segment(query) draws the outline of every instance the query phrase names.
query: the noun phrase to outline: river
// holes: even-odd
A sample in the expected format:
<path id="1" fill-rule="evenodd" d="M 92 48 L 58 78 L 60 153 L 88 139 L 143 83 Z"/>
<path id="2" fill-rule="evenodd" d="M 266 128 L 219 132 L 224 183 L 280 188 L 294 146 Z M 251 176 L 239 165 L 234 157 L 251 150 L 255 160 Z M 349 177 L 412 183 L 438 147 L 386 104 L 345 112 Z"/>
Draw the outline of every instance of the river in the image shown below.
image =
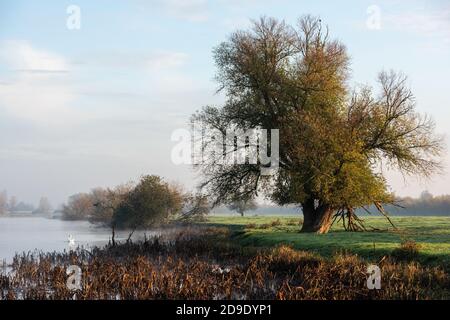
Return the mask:
<path id="1" fill-rule="evenodd" d="M 102 246 L 108 243 L 111 237 L 111 230 L 107 228 L 97 226 L 85 221 L 66 221 L 41 217 L 0 217 L 0 263 L 5 260 L 9 263 L 16 253 L 38 250 L 46 252 L 69 250 L 75 246 L 81 246 L 88 249 L 94 246 Z M 123 240 L 127 238 L 129 233 L 126 231 L 116 232 L 116 240 Z M 68 240 L 69 235 L 73 235 L 74 243 L 70 244 Z M 132 236 L 135 239 L 142 236 L 142 234 L 136 234 Z"/>

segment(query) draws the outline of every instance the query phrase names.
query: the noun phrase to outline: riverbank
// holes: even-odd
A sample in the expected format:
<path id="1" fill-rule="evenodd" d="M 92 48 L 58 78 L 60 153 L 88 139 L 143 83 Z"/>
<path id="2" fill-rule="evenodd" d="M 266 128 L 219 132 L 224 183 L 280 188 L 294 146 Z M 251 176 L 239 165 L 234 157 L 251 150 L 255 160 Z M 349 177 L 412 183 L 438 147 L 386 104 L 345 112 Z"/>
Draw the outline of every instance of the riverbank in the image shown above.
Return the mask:
<path id="1" fill-rule="evenodd" d="M 272 248 L 241 246 L 234 241 L 234 235 L 229 228 L 204 225 L 183 226 L 169 236 L 160 236 L 135 243 L 129 241 L 113 246 L 61 253 L 41 253 L 30 255 L 18 255 L 13 259 L 11 275 L 0 277 L 0 299 L 450 299 L 450 282 L 449 273 L 440 267 L 425 266 L 413 260 L 405 261 L 402 256 L 390 255 L 377 262 L 382 272 L 381 290 L 370 290 L 367 286 L 367 271 L 368 261 L 357 255 L 349 253 L 338 253 L 326 258 L 314 253 L 294 249 L 285 245 Z M 67 285 L 68 277 L 66 273 L 69 266 L 78 266 L 80 270 L 80 289 L 74 291 Z"/>

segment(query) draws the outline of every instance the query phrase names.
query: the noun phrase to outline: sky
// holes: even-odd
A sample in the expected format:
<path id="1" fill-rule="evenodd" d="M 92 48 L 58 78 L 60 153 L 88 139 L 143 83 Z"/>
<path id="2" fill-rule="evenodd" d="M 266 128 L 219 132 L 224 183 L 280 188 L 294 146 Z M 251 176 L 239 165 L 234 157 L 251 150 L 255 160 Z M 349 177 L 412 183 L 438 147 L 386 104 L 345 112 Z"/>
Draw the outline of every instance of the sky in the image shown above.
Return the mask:
<path id="1" fill-rule="evenodd" d="M 435 118 L 438 133 L 443 135 L 448 146 L 450 130 L 450 1 L 398 0 L 373 1 L 350 0 L 346 1 L 252 0 L 84 0 L 62 1 L 0 0 L 0 190 L 7 189 L 9 195 L 36 204 L 41 196 L 47 196 L 55 206 L 65 201 L 69 195 L 99 186 L 105 187 L 136 180 L 143 174 L 157 174 L 190 188 L 194 187 L 197 178 L 189 165 L 174 165 L 171 160 L 171 151 L 175 144 L 170 138 L 173 131 L 187 126 L 189 116 L 203 106 L 223 103 L 223 96 L 217 93 L 218 84 L 214 82 L 215 68 L 211 51 L 235 30 L 249 27 L 251 19 L 267 16 L 282 19 L 291 24 L 304 14 L 319 16 L 329 27 L 332 36 L 345 44 L 351 57 L 352 69 L 351 85 L 367 84 L 374 85 L 378 72 L 391 69 L 405 73 L 417 101 L 417 110 Z M 436 194 L 450 194 L 450 158 L 446 153 L 443 159 L 444 172 L 429 179 L 405 178 L 397 172 L 386 172 L 391 190 L 401 196 L 418 196 L 424 189 Z"/>

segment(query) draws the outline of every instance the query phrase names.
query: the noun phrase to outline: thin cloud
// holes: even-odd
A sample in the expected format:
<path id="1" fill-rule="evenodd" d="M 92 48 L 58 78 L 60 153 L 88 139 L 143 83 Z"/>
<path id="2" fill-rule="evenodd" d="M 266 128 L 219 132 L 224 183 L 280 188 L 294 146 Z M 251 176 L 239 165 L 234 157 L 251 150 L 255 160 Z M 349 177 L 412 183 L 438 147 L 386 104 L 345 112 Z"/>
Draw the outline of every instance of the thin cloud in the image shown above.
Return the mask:
<path id="1" fill-rule="evenodd" d="M 22 41 L 5 41 L 2 46 L 2 53 L 0 57 L 8 65 L 13 69 L 24 72 L 46 73 L 59 73 L 68 71 L 68 65 L 64 58 L 58 55 L 32 47 L 28 42 Z"/>
<path id="2" fill-rule="evenodd" d="M 166 10 L 168 11 L 168 13 L 175 17 L 192 22 L 203 22 L 209 20 L 208 1 L 206 0 L 165 0 L 164 2 Z"/>
<path id="3" fill-rule="evenodd" d="M 13 71 L 28 73 L 41 74 L 61 74 L 68 73 L 68 70 L 48 70 L 30 69 L 32 70 L 26 69 L 18 69 Z"/>
<path id="4" fill-rule="evenodd" d="M 450 7 L 447 7 L 440 10 L 426 11 L 411 11 L 395 14 L 387 15 L 385 19 L 387 23 L 397 30 L 405 31 L 417 34 L 425 37 L 429 39 L 437 39 L 450 44 Z"/>
<path id="5" fill-rule="evenodd" d="M 75 95 L 67 83 L 65 75 L 69 70 L 69 65 L 64 57 L 55 53 L 35 48 L 31 44 L 21 41 L 7 41 L 0 46 L 0 62 L 11 71 L 5 79 L 0 79 L 0 110 L 12 117 L 41 125 L 57 124 L 66 126 L 78 118 L 74 110 L 70 106 L 75 99 Z M 7 81 L 7 85 L 1 84 Z"/>
<path id="6" fill-rule="evenodd" d="M 183 66 L 186 62 L 188 58 L 188 54 L 177 52 L 159 52 L 154 54 L 147 60 L 147 64 L 150 69 L 155 70 L 168 69 L 177 68 Z"/>
<path id="7" fill-rule="evenodd" d="M 160 11 L 169 16 L 180 20 L 197 23 L 200 22 L 204 22 L 210 19 L 210 11 L 208 7 L 208 0 L 134 0 L 135 4 L 139 6 L 145 10 L 156 10 Z"/>
<path id="8" fill-rule="evenodd" d="M 154 70 L 173 69 L 181 67 L 187 63 L 189 57 L 186 53 L 161 50 L 157 50 L 152 52 L 98 52 L 90 53 L 81 58 L 83 62 L 78 62 L 79 66 L 98 67 L 129 69 L 137 68 L 138 69 L 150 69 Z"/>

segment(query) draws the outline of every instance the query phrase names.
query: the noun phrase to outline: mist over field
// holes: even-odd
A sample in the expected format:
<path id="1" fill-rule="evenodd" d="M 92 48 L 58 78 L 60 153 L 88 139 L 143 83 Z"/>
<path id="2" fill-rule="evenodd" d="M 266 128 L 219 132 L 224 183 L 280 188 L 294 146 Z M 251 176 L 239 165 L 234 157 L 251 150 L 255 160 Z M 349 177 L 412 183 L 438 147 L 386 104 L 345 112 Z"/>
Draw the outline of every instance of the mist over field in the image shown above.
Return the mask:
<path id="1" fill-rule="evenodd" d="M 450 157 L 448 151 L 450 131 L 450 4 L 443 0 L 378 1 L 228 0 L 140 0 L 118 1 L 91 0 L 61 1 L 1 0 L 0 5 L 0 306 L 14 306 L 15 315 L 28 308 L 8 303 L 13 300 L 47 300 L 52 301 L 109 300 L 104 310 L 115 312 L 127 300 L 140 300 L 130 306 L 166 316 L 210 318 L 216 315 L 279 317 L 284 310 L 302 316 L 312 299 L 322 301 L 311 305 L 316 315 L 343 300 L 408 300 L 400 309 L 414 312 L 417 306 L 436 306 L 416 300 L 450 300 Z M 349 304 L 342 309 L 345 314 L 364 315 L 369 310 L 386 311 L 372 304 L 359 313 Z M 84 309 L 72 303 L 66 310 L 74 314 Z"/>

